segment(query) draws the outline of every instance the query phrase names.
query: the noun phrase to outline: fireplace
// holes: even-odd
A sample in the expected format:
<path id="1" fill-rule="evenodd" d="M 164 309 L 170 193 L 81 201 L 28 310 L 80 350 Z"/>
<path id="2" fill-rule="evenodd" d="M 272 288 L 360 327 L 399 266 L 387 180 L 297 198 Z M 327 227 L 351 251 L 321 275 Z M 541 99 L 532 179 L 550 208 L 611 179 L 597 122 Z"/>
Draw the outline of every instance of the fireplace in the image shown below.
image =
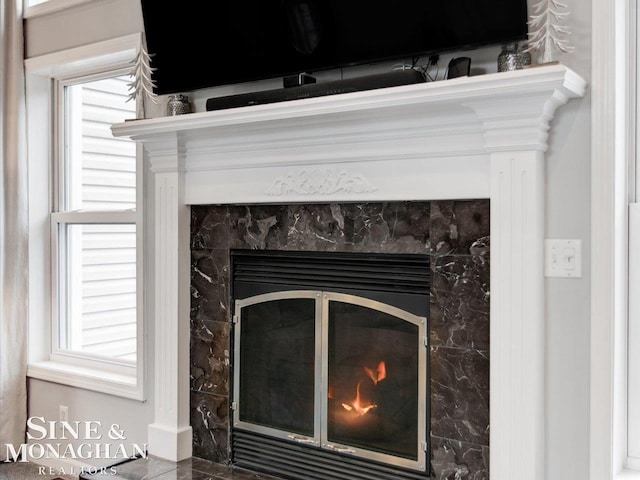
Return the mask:
<path id="1" fill-rule="evenodd" d="M 425 478 L 427 468 L 428 414 L 427 367 L 430 266 L 428 255 L 419 255 L 233 250 L 231 254 L 234 318 L 232 458 L 235 464 L 297 479 L 360 478 L 380 479 Z M 355 463 L 343 459 L 358 459 Z"/>
<path id="2" fill-rule="evenodd" d="M 488 200 L 453 201 L 260 205 L 221 205 L 193 206 L 191 212 L 191 423 L 193 427 L 193 455 L 218 462 L 240 465 L 254 470 L 265 469 L 256 457 L 291 458 L 292 450 L 312 464 L 319 457 L 340 469 L 351 464 L 368 470 L 377 469 L 372 478 L 430 478 L 445 479 L 444 472 L 458 472 L 464 480 L 488 479 L 489 433 L 489 255 L 490 205 Z M 334 307 L 354 312 L 372 312 L 384 323 L 389 311 L 395 313 L 387 323 L 404 353 L 417 349 L 428 357 L 419 363 L 427 368 L 417 376 L 426 383 L 417 387 L 428 398 L 409 401 L 423 404 L 404 420 L 415 425 L 417 435 L 404 436 L 405 447 L 397 437 L 389 440 L 400 464 L 390 462 L 390 457 L 368 457 L 366 452 L 381 453 L 385 445 L 362 446 L 357 437 L 339 441 L 328 433 L 329 421 L 315 418 L 313 410 L 298 409 L 308 416 L 305 430 L 289 420 L 286 428 L 276 424 L 289 414 L 273 414 L 269 427 L 277 426 L 276 432 L 252 428 L 261 412 L 249 411 L 252 421 L 236 426 L 242 403 L 236 399 L 238 382 L 233 380 L 240 370 L 234 356 L 245 350 L 235 348 L 241 311 L 267 312 L 290 297 L 307 305 L 307 330 L 313 324 L 313 334 L 302 335 L 303 326 L 290 327 L 285 338 L 305 338 L 296 344 L 296 355 L 315 353 L 300 362 L 320 371 L 313 362 L 321 360 L 322 345 L 316 346 L 316 320 Z M 343 417 L 356 398 L 358 381 L 362 380 L 361 395 L 369 394 L 386 369 L 387 380 L 380 382 L 380 389 L 392 382 L 405 383 L 387 351 L 369 358 L 355 350 L 372 343 L 363 339 L 363 345 L 340 345 L 342 351 L 349 349 L 356 360 L 337 373 L 338 386 L 326 379 L 325 394 L 315 400 L 315 390 L 305 393 L 321 406 L 324 397 Z M 325 442 L 338 448 L 361 450 L 365 456 L 322 448 L 322 432 L 328 434 Z M 270 375 L 265 365 L 249 370 L 259 384 Z M 254 341 L 264 347 L 280 339 L 278 331 L 257 334 L 270 337 L 268 342 Z M 357 324 L 351 327 L 362 335 L 365 329 Z M 357 334 L 338 335 L 339 339 L 356 338 Z M 329 386 L 340 389 L 329 398 Z M 424 456 L 425 462 L 417 462 L 415 453 Z M 285 357 L 287 376 L 293 375 Z M 242 302 L 240 313 L 235 306 L 235 300 Z M 328 378 L 330 358 L 325 358 Z M 422 414 L 426 425 L 418 427 Z M 359 478 L 343 473 L 342 478 Z M 269 350 L 256 355 L 272 355 Z M 350 302 L 334 301 L 346 297 Z M 423 329 L 420 318 L 427 319 Z M 369 301 L 377 308 L 367 308 Z M 359 273 L 347 275 L 349 269 Z"/>
<path id="3" fill-rule="evenodd" d="M 488 341 L 481 347 L 457 321 L 474 310 L 455 302 L 482 265 L 482 242 L 468 255 L 437 257 L 439 241 L 431 240 L 433 282 L 431 296 L 431 463 L 442 465 L 438 478 L 486 479 L 489 463 L 493 480 L 543 478 L 545 469 L 545 306 L 544 276 L 545 182 L 545 155 L 556 109 L 585 93 L 586 81 L 564 65 L 546 65 L 529 69 L 278 104 L 128 122 L 112 126 L 113 133 L 143 143 L 149 169 L 150 202 L 145 209 L 147 265 L 146 292 L 150 297 L 145 313 L 154 343 L 153 384 L 154 421 L 149 426 L 149 452 L 174 461 L 205 454 L 225 462 L 228 454 L 228 367 L 224 339 L 230 328 L 224 281 L 229 248 L 269 249 L 274 236 L 296 236 L 298 224 L 294 218 L 288 233 L 270 223 L 272 215 L 254 215 L 248 235 L 208 251 L 205 237 L 196 238 L 190 252 L 189 218 L 194 209 L 214 205 L 227 207 L 227 219 L 210 227 L 220 233 L 233 223 L 237 205 L 265 206 L 404 201 L 446 201 L 484 198 L 491 200 L 491 441 L 489 462 L 488 430 L 477 428 L 477 414 L 468 402 L 459 407 L 454 397 L 482 391 L 472 379 L 483 378 L 488 365 Z M 213 356 L 197 355 L 196 360 L 213 373 L 213 378 L 188 375 L 194 359 L 189 357 L 189 342 L 202 344 Z M 190 257 L 197 270 L 190 288 L 193 296 L 216 282 L 216 292 L 208 299 L 196 298 L 189 329 Z M 322 228 L 315 239 L 329 249 L 351 248 Z M 453 314 L 452 332 L 434 321 L 444 311 L 445 318 Z M 346 221 L 336 221 L 354 238 L 361 233 Z M 371 243 L 389 250 L 390 244 L 379 241 L 377 230 Z M 285 249 L 301 249 L 292 240 Z M 455 348 L 458 342 L 465 342 L 466 348 Z M 449 230 L 452 242 L 457 231 Z"/>

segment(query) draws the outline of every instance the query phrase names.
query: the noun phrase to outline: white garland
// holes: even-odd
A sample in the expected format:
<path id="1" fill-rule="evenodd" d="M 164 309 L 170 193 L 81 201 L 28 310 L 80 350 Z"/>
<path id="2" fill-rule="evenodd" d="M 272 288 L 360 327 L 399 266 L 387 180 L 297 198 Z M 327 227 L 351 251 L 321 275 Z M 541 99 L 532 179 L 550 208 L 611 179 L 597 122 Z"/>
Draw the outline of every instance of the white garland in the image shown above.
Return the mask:
<path id="1" fill-rule="evenodd" d="M 574 47 L 570 45 L 566 37 L 572 34 L 565 24 L 566 18 L 569 14 L 567 10 L 567 5 L 556 0 L 542 0 L 533 7 L 533 13 L 530 17 L 529 25 L 531 30 L 529 34 L 529 46 L 526 51 L 535 51 L 543 53 L 541 63 L 547 63 L 555 60 L 554 51 L 560 51 L 566 53 L 570 53 L 574 51 Z"/>

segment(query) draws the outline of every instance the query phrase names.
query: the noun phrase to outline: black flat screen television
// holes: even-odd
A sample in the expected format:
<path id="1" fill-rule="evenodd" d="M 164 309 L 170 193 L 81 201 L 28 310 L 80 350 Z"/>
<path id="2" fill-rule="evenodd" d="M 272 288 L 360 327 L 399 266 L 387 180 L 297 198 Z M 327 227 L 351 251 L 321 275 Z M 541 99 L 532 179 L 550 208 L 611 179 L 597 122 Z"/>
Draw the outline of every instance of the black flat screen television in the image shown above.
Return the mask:
<path id="1" fill-rule="evenodd" d="M 527 39 L 527 0 L 224 0 L 202 1 L 185 0 L 169 7 L 159 0 L 141 0 L 148 51 L 152 56 L 156 94 L 178 93 L 211 87 L 285 76 L 304 72 L 311 73 L 334 68 L 474 49 L 479 47 Z"/>

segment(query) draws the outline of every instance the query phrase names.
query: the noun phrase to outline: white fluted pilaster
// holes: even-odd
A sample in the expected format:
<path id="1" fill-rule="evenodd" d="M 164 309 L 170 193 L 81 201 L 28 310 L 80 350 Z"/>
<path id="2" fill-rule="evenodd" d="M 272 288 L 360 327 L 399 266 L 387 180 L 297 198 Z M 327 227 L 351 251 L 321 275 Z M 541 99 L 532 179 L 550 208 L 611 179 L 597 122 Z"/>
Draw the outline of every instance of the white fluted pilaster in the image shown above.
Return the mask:
<path id="1" fill-rule="evenodd" d="M 149 453 L 176 462 L 190 457 L 192 452 L 192 430 L 189 424 L 189 348 L 190 326 L 189 316 L 190 254 L 189 246 L 190 224 L 190 209 L 185 203 L 184 158 L 175 139 L 170 137 L 161 142 L 148 147 L 155 188 L 154 210 L 155 262 L 155 277 L 154 281 L 155 309 L 155 374 L 154 388 L 155 416 L 154 421 L 149 427 Z"/>

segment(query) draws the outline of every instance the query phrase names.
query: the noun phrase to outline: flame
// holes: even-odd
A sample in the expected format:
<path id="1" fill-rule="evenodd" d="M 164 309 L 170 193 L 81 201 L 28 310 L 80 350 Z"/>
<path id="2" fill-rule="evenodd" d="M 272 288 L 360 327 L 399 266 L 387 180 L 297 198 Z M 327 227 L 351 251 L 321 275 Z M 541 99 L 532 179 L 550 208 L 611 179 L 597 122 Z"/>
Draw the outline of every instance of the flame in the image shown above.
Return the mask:
<path id="1" fill-rule="evenodd" d="M 377 406 L 376 404 L 364 405 L 363 404 L 360 393 L 361 382 L 359 382 L 356 387 L 356 397 L 350 404 L 344 403 L 341 404 L 344 409 L 350 412 L 353 411 L 360 415 L 364 415 Z M 379 382 L 385 379 L 387 375 L 385 361 L 380 361 L 375 372 L 371 368 L 363 367 L 365 372 L 376 386 Z M 329 398 L 333 398 L 332 394 L 332 390 L 330 387 Z"/>
<path id="2" fill-rule="evenodd" d="M 364 415 L 372 409 L 378 406 L 374 404 L 363 406 L 360 396 L 360 390 L 361 382 L 358 382 L 356 389 L 356 397 L 350 405 L 342 403 L 343 408 L 344 408 L 348 411 L 354 411 L 360 415 Z"/>
<path id="3" fill-rule="evenodd" d="M 381 361 L 378 366 L 376 372 L 371 369 L 365 366 L 364 369 L 369 378 L 373 381 L 374 385 L 377 385 L 377 383 L 385 379 L 387 374 L 386 371 L 386 365 L 384 361 Z"/>

